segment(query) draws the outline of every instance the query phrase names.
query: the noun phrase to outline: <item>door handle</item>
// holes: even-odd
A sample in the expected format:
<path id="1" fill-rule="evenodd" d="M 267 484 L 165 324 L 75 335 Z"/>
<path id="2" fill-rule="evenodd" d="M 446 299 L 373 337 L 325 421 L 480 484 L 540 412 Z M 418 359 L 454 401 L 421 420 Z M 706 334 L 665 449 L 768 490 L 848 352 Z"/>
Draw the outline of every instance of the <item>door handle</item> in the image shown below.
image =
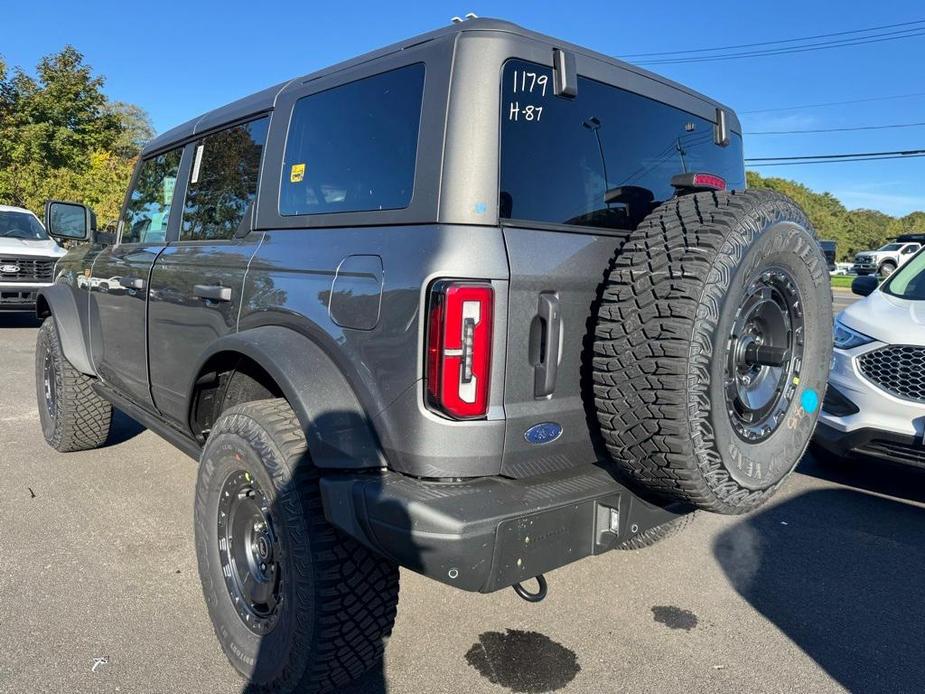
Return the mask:
<path id="1" fill-rule="evenodd" d="M 555 389 L 558 368 L 561 324 L 559 299 L 553 292 L 540 293 L 537 314 L 532 323 L 529 349 L 531 362 L 535 368 L 534 387 L 534 395 L 539 398 L 551 395 Z"/>
<path id="2" fill-rule="evenodd" d="M 193 290 L 193 295 L 199 298 L 217 301 L 221 301 L 226 302 L 231 300 L 232 296 L 232 291 L 230 287 L 226 287 L 215 285 L 194 285 Z"/>
<path id="3" fill-rule="evenodd" d="M 145 283 L 141 278 L 121 277 L 120 276 L 119 281 L 120 286 L 127 289 L 141 290 L 144 289 Z"/>

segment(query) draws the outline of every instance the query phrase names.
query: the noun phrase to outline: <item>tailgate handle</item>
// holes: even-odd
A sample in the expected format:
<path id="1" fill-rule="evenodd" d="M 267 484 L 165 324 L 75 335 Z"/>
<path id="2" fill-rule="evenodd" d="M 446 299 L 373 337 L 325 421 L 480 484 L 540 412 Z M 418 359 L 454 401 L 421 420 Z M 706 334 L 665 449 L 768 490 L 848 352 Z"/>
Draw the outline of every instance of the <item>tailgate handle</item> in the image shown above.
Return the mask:
<path id="1" fill-rule="evenodd" d="M 216 285 L 194 285 L 193 290 L 193 295 L 199 298 L 216 301 L 222 301 L 226 302 L 231 300 L 232 295 L 232 291 L 230 287 L 224 287 Z"/>
<path id="2" fill-rule="evenodd" d="M 530 333 L 529 355 L 535 371 L 534 386 L 534 394 L 536 398 L 547 397 L 553 393 L 556 383 L 559 355 L 561 323 L 559 299 L 554 292 L 542 292 L 539 297 L 537 314 L 533 320 Z"/>

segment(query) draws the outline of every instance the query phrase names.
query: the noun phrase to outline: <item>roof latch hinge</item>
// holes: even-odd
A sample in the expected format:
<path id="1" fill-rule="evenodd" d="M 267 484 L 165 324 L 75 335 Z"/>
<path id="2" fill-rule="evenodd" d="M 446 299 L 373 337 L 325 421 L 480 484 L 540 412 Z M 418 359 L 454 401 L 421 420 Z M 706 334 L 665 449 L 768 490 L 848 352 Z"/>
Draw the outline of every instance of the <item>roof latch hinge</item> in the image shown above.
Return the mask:
<path id="1" fill-rule="evenodd" d="M 729 136 L 726 115 L 726 113 L 724 109 L 717 107 L 716 110 L 716 120 L 714 130 L 714 140 L 716 145 L 723 147 L 729 146 Z"/>
<path id="2" fill-rule="evenodd" d="M 575 58 L 574 54 L 554 47 L 553 52 L 554 78 L 554 95 L 565 97 L 573 97 L 577 96 L 577 71 Z"/>

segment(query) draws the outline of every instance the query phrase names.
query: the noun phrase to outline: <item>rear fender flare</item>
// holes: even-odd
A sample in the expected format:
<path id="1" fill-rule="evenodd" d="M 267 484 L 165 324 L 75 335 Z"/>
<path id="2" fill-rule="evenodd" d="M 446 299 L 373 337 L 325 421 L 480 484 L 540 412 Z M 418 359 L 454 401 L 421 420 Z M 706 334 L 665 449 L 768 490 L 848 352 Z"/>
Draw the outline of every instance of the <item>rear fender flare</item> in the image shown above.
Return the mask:
<path id="1" fill-rule="evenodd" d="M 211 357 L 221 352 L 236 352 L 254 361 L 270 375 L 279 387 L 300 421 L 314 465 L 323 468 L 358 469 L 386 467 L 386 462 L 368 415 L 346 378 L 327 354 L 314 342 L 300 333 L 280 326 L 265 326 L 251 329 L 223 337 L 214 343 L 203 357 L 195 372 L 197 378 Z M 193 403 L 194 378 L 188 389 L 188 402 Z"/>
<path id="2" fill-rule="evenodd" d="M 36 304 L 36 316 L 41 319 L 51 315 L 54 319 L 64 356 L 73 367 L 82 373 L 93 376 L 97 376 L 89 355 L 74 292 L 70 286 L 61 284 L 39 289 Z"/>

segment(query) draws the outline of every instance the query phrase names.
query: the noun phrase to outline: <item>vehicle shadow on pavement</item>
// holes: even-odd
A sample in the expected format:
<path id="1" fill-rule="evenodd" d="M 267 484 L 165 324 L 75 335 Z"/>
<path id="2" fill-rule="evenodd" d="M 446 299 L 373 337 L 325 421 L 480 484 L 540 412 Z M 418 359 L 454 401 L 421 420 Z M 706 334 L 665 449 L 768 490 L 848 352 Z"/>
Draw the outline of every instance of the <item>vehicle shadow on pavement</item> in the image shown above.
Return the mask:
<path id="1" fill-rule="evenodd" d="M 36 317 L 34 313 L 30 312 L 0 312 L 0 329 L 15 329 L 20 328 L 37 329 L 41 327 L 42 321 Z"/>
<path id="2" fill-rule="evenodd" d="M 118 445 L 127 441 L 137 436 L 145 430 L 144 426 L 126 414 L 119 410 L 114 408 L 112 421 L 109 434 L 103 447 L 108 447 Z"/>
<path id="3" fill-rule="evenodd" d="M 733 586 L 761 614 L 774 624 L 834 679 L 850 691 L 880 692 L 919 691 L 925 678 L 925 602 L 921 597 L 925 564 L 925 508 L 851 489 L 834 488 L 810 491 L 751 515 L 722 533 L 715 542 L 714 553 Z"/>
<path id="4" fill-rule="evenodd" d="M 872 458 L 862 458 L 852 459 L 840 457 L 826 451 L 813 448 L 802 460 L 798 469 L 800 473 L 846 486 L 920 503 L 925 503 L 925 470 L 910 466 Z"/>

